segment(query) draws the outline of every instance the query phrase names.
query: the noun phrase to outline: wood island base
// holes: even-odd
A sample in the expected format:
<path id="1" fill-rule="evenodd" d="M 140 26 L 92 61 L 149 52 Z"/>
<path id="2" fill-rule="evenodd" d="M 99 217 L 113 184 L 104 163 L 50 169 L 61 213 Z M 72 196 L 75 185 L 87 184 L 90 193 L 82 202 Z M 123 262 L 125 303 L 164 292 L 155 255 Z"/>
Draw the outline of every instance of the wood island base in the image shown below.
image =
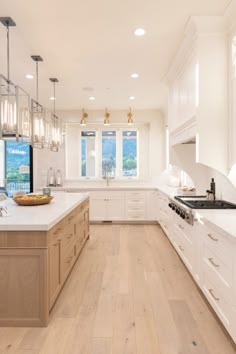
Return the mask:
<path id="1" fill-rule="evenodd" d="M 0 326 L 47 327 L 49 319 L 49 314 L 67 278 L 84 246 L 86 241 L 89 237 L 89 199 L 87 198 L 71 212 L 48 231 L 0 231 Z"/>

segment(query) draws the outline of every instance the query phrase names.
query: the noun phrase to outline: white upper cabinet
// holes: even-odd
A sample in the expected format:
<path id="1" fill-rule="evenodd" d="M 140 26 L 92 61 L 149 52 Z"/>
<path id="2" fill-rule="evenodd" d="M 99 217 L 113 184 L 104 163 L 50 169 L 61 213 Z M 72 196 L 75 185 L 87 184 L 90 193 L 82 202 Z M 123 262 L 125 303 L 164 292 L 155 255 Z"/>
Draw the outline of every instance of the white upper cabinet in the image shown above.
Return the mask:
<path id="1" fill-rule="evenodd" d="M 169 102 L 168 123 L 170 135 L 170 145 L 173 146 L 193 139 L 196 140 L 196 161 L 216 169 L 223 173 L 227 173 L 227 140 L 228 118 L 228 86 L 227 63 L 228 65 L 227 39 L 223 17 L 219 16 L 205 17 L 192 17 L 186 28 L 184 39 L 172 63 L 167 76 L 169 88 Z"/>

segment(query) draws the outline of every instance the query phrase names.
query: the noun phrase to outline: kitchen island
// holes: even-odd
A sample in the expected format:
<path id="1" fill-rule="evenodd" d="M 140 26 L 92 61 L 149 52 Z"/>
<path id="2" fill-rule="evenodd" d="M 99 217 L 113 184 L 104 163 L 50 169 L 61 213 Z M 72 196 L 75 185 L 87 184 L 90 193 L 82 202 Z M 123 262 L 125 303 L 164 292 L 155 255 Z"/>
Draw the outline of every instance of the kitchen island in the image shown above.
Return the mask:
<path id="1" fill-rule="evenodd" d="M 50 204 L 38 206 L 18 206 L 13 201 L 9 201 L 9 216 L 0 217 L 0 326 L 47 326 L 49 319 L 49 313 L 55 302 L 89 235 L 89 196 L 85 193 L 57 193 Z"/>

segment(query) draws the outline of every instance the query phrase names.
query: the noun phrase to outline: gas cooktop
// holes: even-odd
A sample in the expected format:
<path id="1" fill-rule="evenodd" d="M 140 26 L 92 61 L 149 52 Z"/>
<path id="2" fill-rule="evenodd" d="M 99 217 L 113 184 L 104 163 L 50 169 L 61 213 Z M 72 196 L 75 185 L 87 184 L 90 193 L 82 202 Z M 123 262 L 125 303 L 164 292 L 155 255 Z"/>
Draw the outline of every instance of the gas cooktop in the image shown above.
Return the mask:
<path id="1" fill-rule="evenodd" d="M 206 196 L 180 196 L 176 196 L 175 199 L 177 200 L 188 207 L 192 209 L 236 209 L 236 204 L 231 203 L 224 200 L 210 200 L 206 199 Z"/>

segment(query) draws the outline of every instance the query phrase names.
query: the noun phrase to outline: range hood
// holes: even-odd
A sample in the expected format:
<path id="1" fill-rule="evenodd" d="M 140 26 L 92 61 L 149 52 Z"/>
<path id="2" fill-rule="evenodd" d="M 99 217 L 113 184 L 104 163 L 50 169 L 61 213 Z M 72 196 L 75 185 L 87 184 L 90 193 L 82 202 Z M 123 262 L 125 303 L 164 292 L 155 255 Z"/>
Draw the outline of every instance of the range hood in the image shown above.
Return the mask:
<path id="1" fill-rule="evenodd" d="M 170 132 L 170 145 L 173 146 L 180 144 L 196 144 L 197 127 L 196 126 L 196 118 L 195 116 L 186 122 L 182 124 L 177 128 Z"/>

